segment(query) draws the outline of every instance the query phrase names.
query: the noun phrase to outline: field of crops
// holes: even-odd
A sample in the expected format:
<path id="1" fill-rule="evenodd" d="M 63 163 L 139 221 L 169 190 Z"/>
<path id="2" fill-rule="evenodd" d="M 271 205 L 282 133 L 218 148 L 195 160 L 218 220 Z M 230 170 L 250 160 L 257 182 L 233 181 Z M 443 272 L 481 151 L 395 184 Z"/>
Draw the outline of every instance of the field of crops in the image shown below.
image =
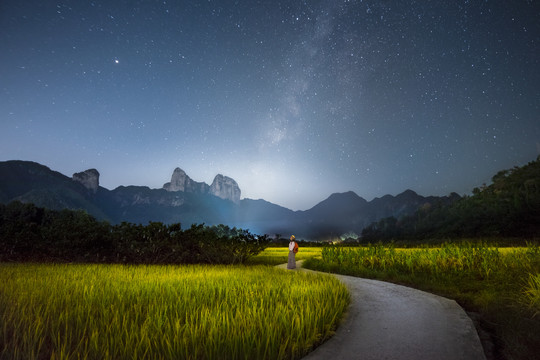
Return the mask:
<path id="1" fill-rule="evenodd" d="M 285 271 L 267 266 L 147 266 L 58 264 L 54 265 L 22 264 L 0 264 L 0 359 L 222 359 L 298 359 L 313 347 L 331 335 L 347 307 L 350 298 L 346 288 L 333 277 L 317 274 Z"/>
<path id="2" fill-rule="evenodd" d="M 365 247 L 350 248 L 330 247 L 322 249 L 320 257 L 307 260 L 303 265 L 312 269 L 383 280 L 403 284 L 438 294 L 456 300 L 467 310 L 481 314 L 483 324 L 492 334 L 499 355 L 515 359 L 529 359 L 532 354 L 537 354 L 540 349 L 540 263 L 540 248 L 536 245 L 518 248 L 499 248 L 484 244 L 465 243 L 456 244 L 450 243 L 437 248 L 397 249 L 392 246 L 373 245 Z"/>
<path id="3" fill-rule="evenodd" d="M 249 259 L 247 263 L 254 264 L 260 264 L 277 265 L 282 264 L 287 262 L 289 252 L 288 247 L 269 247 L 256 256 Z M 300 247 L 298 252 L 295 257 L 297 261 L 307 259 L 313 257 L 320 257 L 322 249 L 322 247 Z"/>
<path id="4" fill-rule="evenodd" d="M 299 359 L 314 346 L 330 336 L 346 309 L 349 299 L 345 287 L 332 277 L 298 272 L 290 272 L 256 264 L 279 264 L 287 262 L 288 248 L 268 248 L 250 260 L 251 266 L 166 266 L 0 264 L 0 359 L 76 358 L 185 359 L 211 359 L 220 358 L 243 359 Z M 528 359 L 540 349 L 540 250 L 534 245 L 522 248 L 502 248 L 466 243 L 460 245 L 448 244 L 435 248 L 398 249 L 391 246 L 376 245 L 352 248 L 332 247 L 319 248 L 301 247 L 296 260 L 306 260 L 305 266 L 313 269 L 379 279 L 404 284 L 455 299 L 468 310 L 480 313 L 483 326 L 487 324 L 496 344 L 495 355 L 518 359 Z"/>

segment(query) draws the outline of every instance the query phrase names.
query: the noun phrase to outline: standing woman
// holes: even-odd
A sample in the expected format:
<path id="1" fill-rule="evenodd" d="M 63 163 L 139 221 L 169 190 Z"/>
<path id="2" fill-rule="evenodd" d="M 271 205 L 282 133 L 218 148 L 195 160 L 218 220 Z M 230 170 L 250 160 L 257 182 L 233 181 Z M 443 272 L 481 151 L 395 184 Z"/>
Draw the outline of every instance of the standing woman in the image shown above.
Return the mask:
<path id="1" fill-rule="evenodd" d="M 290 239 L 289 248 L 288 261 L 287 265 L 287 269 L 296 269 L 296 266 L 295 255 L 298 250 L 298 246 L 296 242 L 295 241 L 295 236 L 291 235 Z"/>

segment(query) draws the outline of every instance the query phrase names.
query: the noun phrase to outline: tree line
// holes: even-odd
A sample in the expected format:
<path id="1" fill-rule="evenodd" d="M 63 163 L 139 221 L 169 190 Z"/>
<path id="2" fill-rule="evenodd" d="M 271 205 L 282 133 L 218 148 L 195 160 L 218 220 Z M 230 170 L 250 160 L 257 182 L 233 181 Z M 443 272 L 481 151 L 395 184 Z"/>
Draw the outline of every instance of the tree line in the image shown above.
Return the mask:
<path id="1" fill-rule="evenodd" d="M 393 217 L 381 219 L 362 230 L 362 242 L 370 242 L 394 240 L 413 240 L 460 238 L 503 237 L 537 238 L 540 233 L 540 156 L 535 160 L 524 166 L 500 171 L 492 178 L 492 184 L 473 189 L 472 195 L 464 197 L 449 205 L 437 204 L 420 208 L 415 214 L 398 219 Z"/>
<path id="2" fill-rule="evenodd" d="M 97 219 L 83 211 L 69 210 L 53 210 L 37 207 L 33 204 L 15 201 L 6 205 L 0 203 L 0 261 L 35 261 L 158 264 L 190 263 L 229 264 L 245 263 L 248 258 L 261 252 L 269 243 L 269 237 L 252 234 L 247 230 L 229 227 L 224 225 L 208 226 L 201 224 L 193 224 L 190 228 L 183 230 L 180 223 L 167 225 L 160 222 L 150 222 L 146 225 L 123 222 L 115 225 Z"/>

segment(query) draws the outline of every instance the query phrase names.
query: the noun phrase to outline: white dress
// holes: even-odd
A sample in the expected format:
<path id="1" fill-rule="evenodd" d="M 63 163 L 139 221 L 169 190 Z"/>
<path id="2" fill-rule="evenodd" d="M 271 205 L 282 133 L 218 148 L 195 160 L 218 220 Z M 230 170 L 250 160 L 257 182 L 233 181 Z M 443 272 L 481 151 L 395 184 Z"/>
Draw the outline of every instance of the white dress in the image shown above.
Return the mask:
<path id="1" fill-rule="evenodd" d="M 288 258 L 287 269 L 296 269 L 295 254 L 293 250 L 294 250 L 295 242 L 293 241 L 292 240 L 289 244 L 289 251 Z"/>

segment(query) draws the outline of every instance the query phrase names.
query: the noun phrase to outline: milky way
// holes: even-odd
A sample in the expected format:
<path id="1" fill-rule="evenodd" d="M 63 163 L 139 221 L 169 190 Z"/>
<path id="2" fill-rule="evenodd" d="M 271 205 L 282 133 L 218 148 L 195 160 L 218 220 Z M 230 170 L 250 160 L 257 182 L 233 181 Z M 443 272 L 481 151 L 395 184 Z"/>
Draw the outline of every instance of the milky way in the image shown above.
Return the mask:
<path id="1" fill-rule="evenodd" d="M 209 183 L 218 172 L 238 181 L 243 197 L 264 199 L 294 209 L 307 209 L 332 193 L 352 190 L 366 199 L 411 189 L 423 195 L 468 194 L 500 170 L 534 161 L 540 152 L 540 66 L 540 5 L 535 1 L 94 1 L 3 0 L 0 9 L 0 160 L 22 159 L 36 161 L 68 175 L 93 167 L 101 173 L 101 186 L 111 189 L 121 185 L 146 185 L 157 189 L 169 180 L 175 167 L 181 167 L 192 179 Z"/>

